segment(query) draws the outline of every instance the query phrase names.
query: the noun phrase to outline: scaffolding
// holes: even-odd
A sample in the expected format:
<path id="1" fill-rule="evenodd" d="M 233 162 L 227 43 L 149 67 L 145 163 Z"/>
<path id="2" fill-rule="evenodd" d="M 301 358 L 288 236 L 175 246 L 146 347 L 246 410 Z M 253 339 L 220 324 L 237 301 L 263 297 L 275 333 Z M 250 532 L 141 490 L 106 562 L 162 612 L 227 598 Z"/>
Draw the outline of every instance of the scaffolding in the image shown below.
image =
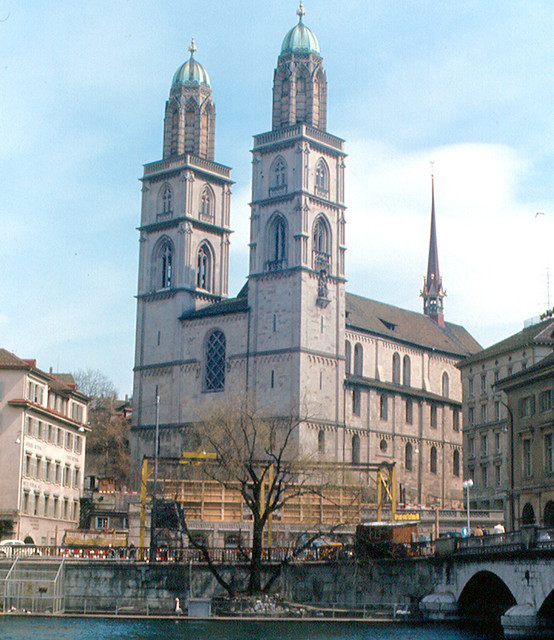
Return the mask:
<path id="1" fill-rule="evenodd" d="M 16 557 L 6 572 L 0 572 L 0 593 L 3 613 L 22 611 L 33 613 L 50 613 L 55 614 L 64 612 L 64 591 L 63 587 L 64 561 L 47 561 Z"/>

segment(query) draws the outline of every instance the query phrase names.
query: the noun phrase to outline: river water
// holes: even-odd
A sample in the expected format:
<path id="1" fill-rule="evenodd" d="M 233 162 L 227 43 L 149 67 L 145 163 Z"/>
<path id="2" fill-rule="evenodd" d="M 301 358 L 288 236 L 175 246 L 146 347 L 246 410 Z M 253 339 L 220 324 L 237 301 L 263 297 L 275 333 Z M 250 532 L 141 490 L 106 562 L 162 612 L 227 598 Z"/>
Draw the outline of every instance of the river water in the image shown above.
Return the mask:
<path id="1" fill-rule="evenodd" d="M 236 620 L 225 621 L 157 620 L 96 619 L 86 618 L 50 618 L 5 616 L 0 618 L 0 640 L 7 640 L 294 640 L 481 640 L 485 637 L 451 627 L 441 626 L 413 626 L 402 624 L 380 624 L 349 622 L 244 621 Z"/>

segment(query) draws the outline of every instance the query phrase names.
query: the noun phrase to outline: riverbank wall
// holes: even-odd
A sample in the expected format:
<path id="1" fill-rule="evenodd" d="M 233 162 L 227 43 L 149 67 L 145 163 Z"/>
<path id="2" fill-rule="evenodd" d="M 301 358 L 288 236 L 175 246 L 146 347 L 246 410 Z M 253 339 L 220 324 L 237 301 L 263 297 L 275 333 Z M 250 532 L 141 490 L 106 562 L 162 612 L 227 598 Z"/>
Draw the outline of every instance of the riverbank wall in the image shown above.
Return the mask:
<path id="1" fill-rule="evenodd" d="M 63 590 L 66 612 L 99 612 L 164 614 L 175 610 L 175 598 L 179 598 L 181 606 L 185 609 L 189 599 L 212 598 L 225 595 L 225 591 L 206 566 L 171 563 L 157 563 L 153 565 L 140 562 L 108 561 L 79 562 L 66 561 L 64 565 Z M 363 565 L 354 562 L 302 563 L 285 566 L 272 586 L 271 593 L 289 602 L 320 607 L 329 606 L 387 608 L 392 604 L 409 605 L 431 592 L 434 585 L 439 582 L 442 569 L 440 565 L 428 560 L 379 560 Z M 248 566 L 236 564 L 222 568 L 222 576 L 239 591 L 245 590 L 248 583 Z M 270 578 L 275 568 L 270 566 L 264 570 L 264 581 Z"/>

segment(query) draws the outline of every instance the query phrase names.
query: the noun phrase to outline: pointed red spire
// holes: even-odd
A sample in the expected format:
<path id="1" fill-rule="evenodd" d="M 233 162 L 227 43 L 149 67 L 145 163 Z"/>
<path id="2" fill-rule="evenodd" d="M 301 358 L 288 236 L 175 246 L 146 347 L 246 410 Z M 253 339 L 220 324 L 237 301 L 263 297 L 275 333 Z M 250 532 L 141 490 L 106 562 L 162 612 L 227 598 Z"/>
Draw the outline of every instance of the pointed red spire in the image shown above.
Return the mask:
<path id="1" fill-rule="evenodd" d="M 424 286 L 421 295 L 424 299 L 424 314 L 427 315 L 440 326 L 444 327 L 443 299 L 446 295 L 442 285 L 442 279 L 439 271 L 438 246 L 436 229 L 434 187 L 434 175 L 432 173 L 432 189 L 431 222 L 429 253 L 428 262 L 427 275 L 424 279 Z"/>

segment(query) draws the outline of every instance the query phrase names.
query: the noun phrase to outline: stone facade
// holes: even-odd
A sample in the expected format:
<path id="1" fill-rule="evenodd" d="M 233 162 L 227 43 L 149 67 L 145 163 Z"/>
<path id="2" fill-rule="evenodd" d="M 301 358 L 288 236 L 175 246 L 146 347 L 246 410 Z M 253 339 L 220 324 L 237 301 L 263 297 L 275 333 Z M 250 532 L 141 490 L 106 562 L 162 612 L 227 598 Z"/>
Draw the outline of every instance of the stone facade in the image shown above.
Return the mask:
<path id="1" fill-rule="evenodd" d="M 547 317 L 541 322 L 525 328 L 519 332 L 462 361 L 459 366 L 462 374 L 463 401 L 464 467 L 465 477 L 474 481 L 470 493 L 471 508 L 486 509 L 505 509 L 507 523 L 511 526 L 512 520 L 507 502 L 510 488 L 510 438 L 511 422 L 505 395 L 498 384 L 501 380 L 524 371 L 536 364 L 552 352 L 554 345 L 554 319 Z M 512 411 L 512 421 L 517 416 Z"/>
<path id="2" fill-rule="evenodd" d="M 513 487 L 509 487 L 513 495 L 515 522 L 515 527 L 534 524 L 554 530 L 554 353 L 538 363 L 498 383 L 498 388 L 506 393 L 507 405 L 513 417 L 512 431 L 507 434 L 514 439 L 511 448 L 513 459 L 511 470 L 513 474 Z M 554 326 L 550 326 L 550 335 L 554 338 Z"/>
<path id="3" fill-rule="evenodd" d="M 4 349 L 0 349 L 0 511 L 1 539 L 14 538 L 41 545 L 60 545 L 64 531 L 76 528 L 79 520 L 79 498 L 83 483 L 88 400 L 66 376 L 45 373 L 36 368 L 36 361 L 22 360 Z"/>
<path id="4" fill-rule="evenodd" d="M 194 153 L 177 153 L 165 139 L 163 161 L 145 166 L 140 258 L 132 442 L 132 465 L 137 483 L 142 456 L 153 454 L 156 400 L 159 396 L 160 455 L 173 456 L 198 447 L 202 421 L 212 405 L 247 397 L 251 407 L 271 417 L 294 415 L 302 419 L 297 444 L 303 454 L 322 461 L 358 465 L 395 460 L 404 502 L 455 506 L 461 499 L 461 432 L 458 423 L 462 390 L 455 363 L 480 347 L 463 328 L 443 321 L 441 297 L 440 320 L 346 293 L 345 260 L 344 141 L 327 132 L 327 82 L 317 39 L 304 25 L 301 20 L 285 37 L 274 75 L 272 131 L 254 136 L 249 271 L 246 285 L 236 298 L 227 299 L 230 176 L 227 168 L 207 159 L 198 144 Z M 200 195 L 208 184 L 219 207 L 211 225 L 203 221 Z M 158 247 L 166 237 L 172 249 L 171 279 L 165 278 Z M 196 80 L 186 87 L 189 96 L 208 96 L 205 75 L 195 66 Z M 212 248 L 210 268 L 215 279 L 207 288 L 199 249 L 206 243 Z M 172 189 L 172 209 L 162 220 L 159 215 L 164 184 Z M 396 375 L 399 358 L 405 375 Z M 206 136 L 201 127 L 194 135 Z"/>

